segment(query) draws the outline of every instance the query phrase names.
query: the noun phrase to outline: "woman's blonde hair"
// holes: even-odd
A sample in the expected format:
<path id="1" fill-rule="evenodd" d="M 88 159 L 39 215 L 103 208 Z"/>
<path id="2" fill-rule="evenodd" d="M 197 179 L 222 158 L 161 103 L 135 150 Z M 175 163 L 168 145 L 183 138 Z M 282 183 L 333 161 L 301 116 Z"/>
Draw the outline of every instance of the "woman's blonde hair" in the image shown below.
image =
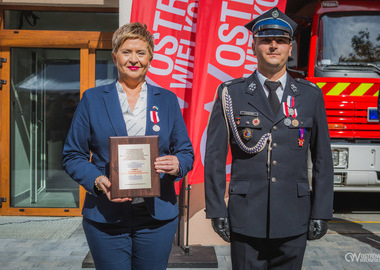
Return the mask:
<path id="1" fill-rule="evenodd" d="M 147 28 L 146 24 L 143 24 L 139 22 L 136 22 L 132 23 L 128 23 L 118 28 L 113 35 L 112 40 L 112 53 L 116 53 L 122 44 L 128 39 L 140 39 L 146 41 L 148 46 L 148 51 L 151 56 L 151 60 L 153 58 L 154 42 L 154 38 L 152 34 L 147 30 Z"/>

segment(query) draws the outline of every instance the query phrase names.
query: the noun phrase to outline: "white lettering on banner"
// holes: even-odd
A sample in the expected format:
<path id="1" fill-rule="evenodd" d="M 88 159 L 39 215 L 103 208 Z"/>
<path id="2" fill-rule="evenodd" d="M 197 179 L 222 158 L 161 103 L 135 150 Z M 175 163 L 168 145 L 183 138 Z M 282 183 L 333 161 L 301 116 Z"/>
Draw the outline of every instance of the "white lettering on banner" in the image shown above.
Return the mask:
<path id="1" fill-rule="evenodd" d="M 252 5 L 253 5 L 254 0 L 230 0 L 235 2 L 242 3 Z"/>
<path id="2" fill-rule="evenodd" d="M 171 74 L 171 73 L 173 70 L 174 65 L 173 61 L 169 56 L 162 54 L 155 53 L 154 56 L 154 60 L 157 64 L 157 62 L 161 62 L 165 64 L 167 64 L 167 68 L 161 68 L 155 67 L 151 64 L 150 68 L 149 66 L 149 71 L 154 74 L 164 76 Z"/>
<path id="3" fill-rule="evenodd" d="M 257 5 L 258 4 L 266 8 L 265 11 L 269 8 L 272 8 L 278 5 L 279 0 L 270 1 L 260 0 L 256 0 L 256 4 L 255 3 L 254 10 L 258 13 L 252 15 L 252 19 L 254 19 L 261 15 L 261 14 L 265 12 Z"/>
<path id="4" fill-rule="evenodd" d="M 240 47 L 232 45 L 227 44 L 223 44 L 219 46 L 218 47 L 216 51 L 216 58 L 219 64 L 226 65 L 224 66 L 237 67 L 243 65 L 245 61 L 245 54 L 244 50 Z M 239 59 L 226 59 L 221 56 L 223 51 L 232 53 L 240 55 Z"/>
<path id="5" fill-rule="evenodd" d="M 172 45 L 172 48 L 166 48 L 165 50 L 165 54 L 170 55 L 172 55 L 177 51 L 178 47 L 178 42 L 176 38 L 172 36 L 166 36 L 156 45 L 155 46 L 154 50 L 156 51 L 160 51 L 163 47 L 169 43 L 173 44 Z M 154 33 L 153 35 L 155 39 L 156 40 L 160 38 L 160 33 Z"/>
<path id="6" fill-rule="evenodd" d="M 244 12 L 228 9 L 228 3 L 225 1 L 224 0 L 222 4 L 221 17 L 221 21 L 224 22 L 226 21 L 227 16 L 231 16 L 232 17 L 245 19 L 249 20 L 251 18 L 251 14 L 246 12 Z"/>
<path id="7" fill-rule="evenodd" d="M 188 69 L 175 65 L 174 69 L 183 73 L 184 74 L 173 74 L 173 79 L 180 81 L 182 83 L 172 83 L 171 82 L 170 87 L 179 88 L 190 88 L 192 87 L 192 83 L 189 81 L 186 80 L 188 79 L 192 79 L 193 77 L 193 73 L 188 70 Z"/>
<path id="8" fill-rule="evenodd" d="M 248 60 L 246 56 L 244 46 L 251 46 L 248 43 L 250 34 L 248 30 L 242 25 L 236 26 L 227 34 L 224 32 L 230 29 L 229 19 L 236 18 L 247 20 L 247 21 L 251 19 L 251 13 L 245 12 L 243 11 L 247 10 L 245 5 L 239 5 L 240 10 L 234 10 L 228 7 L 228 1 L 223 1 L 221 9 L 221 14 L 220 21 L 223 22 L 227 22 L 227 23 L 221 24 L 218 29 L 218 36 L 221 44 L 217 47 L 216 52 L 216 59 L 218 63 L 224 66 L 233 67 L 237 67 L 241 66 Z M 234 0 L 233 1 L 245 4 L 253 5 L 253 1 L 242 0 L 238 1 Z M 239 56 L 238 60 L 230 58 L 237 54 Z M 233 45 L 232 43 L 236 44 L 237 46 Z"/>
<path id="9" fill-rule="evenodd" d="M 182 25 L 177 23 L 171 22 L 160 18 L 161 11 L 156 11 L 155 13 L 155 17 L 153 26 L 153 30 L 157 32 L 158 26 L 164 26 L 164 27 L 179 31 L 182 29 Z"/>
<path id="10" fill-rule="evenodd" d="M 194 67 L 194 63 L 186 61 L 180 60 L 181 59 L 176 59 L 175 63 L 178 64 L 188 67 Z"/>
<path id="11" fill-rule="evenodd" d="M 190 3 L 188 6 L 187 11 L 190 17 L 193 18 L 197 18 L 197 13 L 193 12 L 196 10 L 197 6 L 198 6 L 196 2 L 192 2 L 194 3 Z"/>
<path id="12" fill-rule="evenodd" d="M 189 67 L 193 68 L 194 67 L 194 63 L 178 59 L 176 59 L 174 69 L 178 71 L 182 72 L 182 74 L 173 74 L 172 78 L 182 83 L 176 83 L 174 82 L 170 84 L 170 87 L 177 88 L 191 88 L 192 86 L 192 82 L 190 81 L 185 80 L 188 79 L 192 80 L 193 78 L 193 72 L 189 71 Z M 184 66 L 184 68 L 179 66 L 180 65 Z"/>
<path id="13" fill-rule="evenodd" d="M 194 54 L 195 42 L 187 40 L 189 34 L 183 34 L 187 32 L 195 32 L 196 28 L 196 24 L 194 21 L 197 16 L 196 12 L 198 3 L 187 0 L 157 0 L 156 10 L 153 25 L 154 36 L 156 44 L 154 50 L 154 61 L 152 61 L 149 71 L 155 75 L 164 76 L 171 75 L 172 81 L 169 88 L 188 88 L 192 87 L 193 71 L 188 69 L 194 67 Z M 162 37 L 160 40 L 160 32 Z"/>
<path id="14" fill-rule="evenodd" d="M 195 34 L 196 30 L 196 24 L 192 22 L 194 21 L 190 20 L 192 19 L 186 16 L 185 21 L 185 22 L 189 24 L 189 26 L 185 25 L 184 24 L 183 29 L 190 32 L 194 32 Z"/>
<path id="15" fill-rule="evenodd" d="M 194 57 L 190 55 L 191 51 L 190 47 L 187 47 L 187 49 L 186 53 L 183 53 L 184 46 L 180 45 L 178 51 L 177 56 L 181 58 L 187 59 L 194 60 Z M 182 44 L 186 45 L 190 45 L 190 42 L 189 42 L 185 40 L 181 39 L 180 42 Z"/>
<path id="16" fill-rule="evenodd" d="M 254 9 L 257 13 L 258 14 L 253 14 L 252 17 L 252 19 L 254 19 L 258 17 L 259 16 L 265 12 L 261 9 L 260 8 L 260 7 L 256 5 L 255 4 Z"/>
<path id="17" fill-rule="evenodd" d="M 272 1 L 268 0 L 270 1 L 262 0 L 256 0 L 256 3 L 263 6 L 268 7 L 273 7 L 277 6 L 279 1 L 277 0 Z"/>
<path id="18" fill-rule="evenodd" d="M 185 15 L 185 11 L 174 7 L 174 2 L 175 4 L 176 0 L 171 0 L 168 5 L 163 4 L 162 1 L 163 0 L 158 0 L 157 3 L 157 9 L 163 10 L 170 13 L 178 15 L 183 16 Z M 187 3 L 189 1 L 187 0 L 180 0 L 178 1 Z"/>
<path id="19" fill-rule="evenodd" d="M 189 46 L 195 47 L 195 42 L 187 40 L 181 39 L 180 42 L 182 44 Z M 189 59 L 193 61 L 194 60 L 194 56 L 191 56 L 190 53 L 190 49 L 189 47 L 188 53 L 185 55 L 188 56 L 183 58 Z M 183 55 L 179 55 L 177 56 L 181 56 Z"/>
<path id="20" fill-rule="evenodd" d="M 236 45 L 243 45 L 247 42 L 249 35 L 248 30 L 247 32 L 244 26 L 237 26 L 233 28 L 233 29 L 227 36 L 223 35 L 224 30 L 228 30 L 229 26 L 229 24 L 222 24 L 219 28 L 219 37 L 221 41 L 226 42 L 226 43 L 231 41 L 237 34 L 242 33 L 244 37 L 236 40 Z"/>
<path id="21" fill-rule="evenodd" d="M 236 21 L 236 18 L 244 20 L 247 22 L 252 19 L 257 17 L 267 10 L 277 5 L 279 0 L 231 0 L 227 1 L 223 1 L 220 13 L 220 22 L 225 22 L 218 27 L 218 36 L 220 43 L 216 50 L 215 55 L 217 62 L 221 65 L 229 67 L 237 67 L 241 66 L 249 73 L 242 75 L 246 77 L 250 75 L 257 67 L 257 63 L 256 59 L 253 55 L 253 52 L 251 48 L 252 40 L 252 36 L 248 30 L 242 25 L 236 26 L 229 32 L 225 32 L 229 30 L 230 25 L 229 21 Z M 237 2 L 242 4 L 240 5 L 228 5 L 231 2 Z M 252 13 L 246 12 L 246 10 L 252 10 L 253 9 Z M 238 60 L 234 59 L 236 55 L 239 55 Z"/>
<path id="22" fill-rule="evenodd" d="M 190 17 L 186 16 L 185 20 L 188 25 L 184 25 L 183 30 L 195 33 L 196 31 L 196 23 L 193 22 L 192 18 L 195 19 L 197 18 L 197 14 L 193 11 L 197 8 L 197 2 L 193 2 L 188 5 L 187 12 L 188 13 Z"/>

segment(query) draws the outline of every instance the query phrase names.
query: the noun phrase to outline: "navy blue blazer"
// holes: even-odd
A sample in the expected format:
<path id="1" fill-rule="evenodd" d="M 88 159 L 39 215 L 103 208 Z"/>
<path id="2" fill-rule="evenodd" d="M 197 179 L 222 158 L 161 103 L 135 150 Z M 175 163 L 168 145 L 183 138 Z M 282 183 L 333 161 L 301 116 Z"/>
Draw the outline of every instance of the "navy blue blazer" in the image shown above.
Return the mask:
<path id="1" fill-rule="evenodd" d="M 109 175 L 109 136 L 128 136 L 126 126 L 123 118 L 115 81 L 114 83 L 86 90 L 77 108 L 70 127 L 63 150 L 63 166 L 67 173 L 87 190 L 84 206 L 82 212 L 83 216 L 93 221 L 105 223 L 112 223 L 126 220 L 131 217 L 130 208 L 130 202 L 120 203 L 110 202 L 104 194 L 98 195 L 94 189 L 94 180 L 101 175 Z M 161 173 L 160 178 L 161 197 L 145 198 L 147 208 L 153 218 L 160 220 L 172 219 L 178 215 L 178 209 L 174 186 L 174 182 L 182 178 L 192 169 L 194 157 L 192 145 L 181 113 L 176 95 L 167 90 L 147 84 L 147 110 L 146 135 L 159 135 L 159 156 L 174 155 L 179 159 L 180 173 L 178 177 Z M 154 106 L 158 108 L 160 130 L 157 132 L 153 130 L 153 123 L 150 119 L 150 112 Z M 89 162 L 91 150 L 91 162 Z"/>

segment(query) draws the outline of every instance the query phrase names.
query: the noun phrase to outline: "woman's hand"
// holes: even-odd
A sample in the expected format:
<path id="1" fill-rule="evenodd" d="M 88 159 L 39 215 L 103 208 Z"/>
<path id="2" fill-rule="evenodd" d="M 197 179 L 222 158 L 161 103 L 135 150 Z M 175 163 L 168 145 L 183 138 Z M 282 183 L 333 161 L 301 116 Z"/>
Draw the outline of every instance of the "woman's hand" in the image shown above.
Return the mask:
<path id="1" fill-rule="evenodd" d="M 179 168 L 179 162 L 177 157 L 173 155 L 168 155 L 166 156 L 158 157 L 154 163 L 155 167 L 157 173 L 164 173 L 176 176 L 178 175 L 180 171 Z"/>
<path id="2" fill-rule="evenodd" d="M 100 176 L 95 180 L 96 182 L 96 186 L 99 187 L 111 202 L 116 202 L 120 203 L 130 201 L 132 201 L 132 198 L 119 198 L 111 199 L 111 193 L 110 191 L 111 183 L 107 177 L 105 176 Z"/>

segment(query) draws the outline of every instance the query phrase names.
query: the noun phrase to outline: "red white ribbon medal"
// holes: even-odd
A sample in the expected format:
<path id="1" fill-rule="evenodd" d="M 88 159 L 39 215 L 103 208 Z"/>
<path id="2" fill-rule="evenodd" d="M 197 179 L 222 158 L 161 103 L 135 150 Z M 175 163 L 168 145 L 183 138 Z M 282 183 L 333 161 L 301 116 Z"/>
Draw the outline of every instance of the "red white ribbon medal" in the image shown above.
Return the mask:
<path id="1" fill-rule="evenodd" d="M 292 126 L 297 126 L 293 124 L 295 124 L 299 121 L 295 119 L 297 117 L 298 113 L 297 114 L 297 109 L 294 108 L 295 103 L 294 102 L 294 97 L 292 96 L 288 96 L 286 102 L 283 102 L 282 106 L 283 108 L 283 112 L 286 117 L 284 120 L 284 124 L 287 126 L 294 125 Z M 293 117 L 293 120 L 291 120 L 290 116 Z"/>
<path id="2" fill-rule="evenodd" d="M 158 125 L 159 120 L 158 111 L 150 111 L 150 116 L 151 120 L 154 124 L 153 126 L 153 130 L 157 132 L 161 129 L 160 128 Z M 152 108 L 156 108 L 157 110 L 159 109 L 155 106 Z"/>

